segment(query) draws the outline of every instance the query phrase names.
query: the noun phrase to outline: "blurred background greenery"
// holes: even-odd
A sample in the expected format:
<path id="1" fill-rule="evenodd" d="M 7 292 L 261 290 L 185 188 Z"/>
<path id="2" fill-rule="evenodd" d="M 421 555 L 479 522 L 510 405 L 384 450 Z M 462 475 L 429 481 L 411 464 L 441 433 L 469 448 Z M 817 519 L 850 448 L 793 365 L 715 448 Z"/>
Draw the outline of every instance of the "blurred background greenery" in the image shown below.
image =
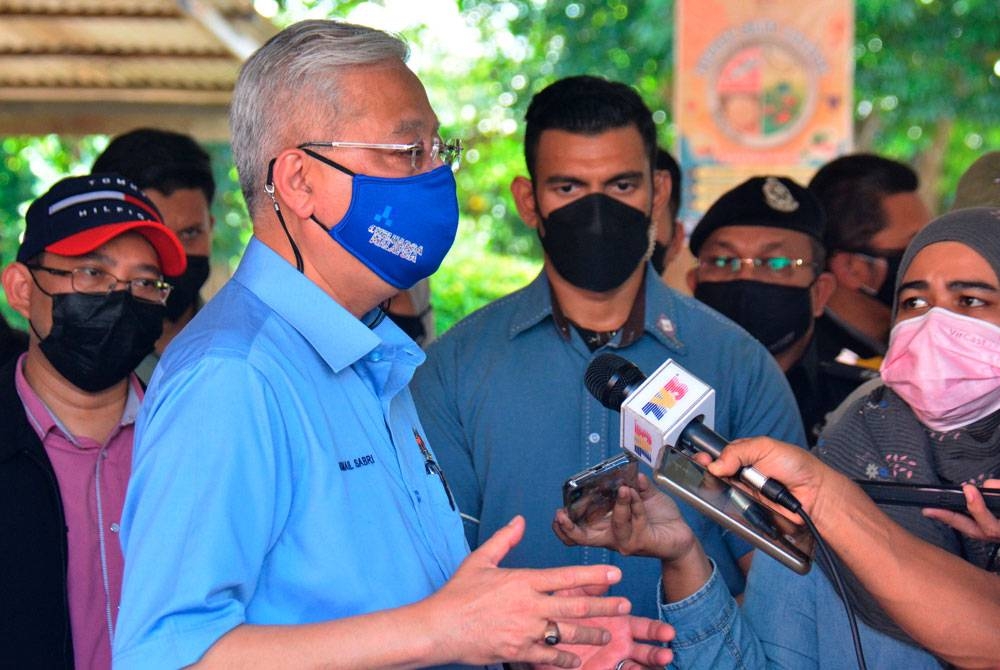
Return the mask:
<path id="1" fill-rule="evenodd" d="M 557 0 L 380 0 L 255 0 L 256 8 L 280 26 L 305 18 L 341 18 L 393 30 L 407 38 L 412 48 L 411 65 L 420 75 L 443 125 L 443 136 L 460 136 L 469 148 L 457 177 L 462 218 L 458 241 L 432 282 L 439 333 L 480 305 L 527 283 L 540 269 L 540 252 L 536 237 L 517 217 L 508 188 L 513 177 L 524 172 L 521 138 L 523 113 L 532 95 L 556 78 L 584 72 L 633 83 L 653 110 L 663 146 L 672 147 L 675 134 L 671 106 L 673 78 L 673 0 Z M 911 164 L 920 172 L 925 194 L 938 212 L 948 208 L 958 176 L 981 152 L 1000 149 L 1000 4 L 995 0 L 860 0 L 856 3 L 854 120 L 856 150 L 873 151 Z M 28 203 L 64 175 L 83 174 L 107 143 L 108 137 L 3 137 L 0 165 L 0 261 L 7 264 L 15 255 Z M 217 222 L 213 253 L 215 265 L 234 267 L 251 233 L 228 146 L 213 143 L 211 150 L 220 187 L 213 209 Z M 0 309 L 14 324 L 25 326 L 0 294 Z"/>

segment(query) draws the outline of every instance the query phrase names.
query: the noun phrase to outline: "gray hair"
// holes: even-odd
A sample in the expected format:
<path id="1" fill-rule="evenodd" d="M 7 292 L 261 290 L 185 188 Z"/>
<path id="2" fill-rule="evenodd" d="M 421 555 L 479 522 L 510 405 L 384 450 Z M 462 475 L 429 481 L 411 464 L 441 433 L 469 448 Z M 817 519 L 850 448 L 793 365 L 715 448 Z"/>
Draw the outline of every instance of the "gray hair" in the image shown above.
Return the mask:
<path id="1" fill-rule="evenodd" d="M 319 138 L 302 136 L 309 128 L 322 128 L 328 132 L 336 130 L 337 112 L 341 94 L 337 69 L 394 60 L 405 62 L 408 56 L 408 47 L 399 37 L 368 27 L 330 20 L 308 20 L 291 25 L 270 39 L 243 64 L 234 90 L 230 107 L 230 127 L 233 153 L 247 207 L 253 216 L 256 199 L 261 196 L 269 162 L 291 144 Z"/>

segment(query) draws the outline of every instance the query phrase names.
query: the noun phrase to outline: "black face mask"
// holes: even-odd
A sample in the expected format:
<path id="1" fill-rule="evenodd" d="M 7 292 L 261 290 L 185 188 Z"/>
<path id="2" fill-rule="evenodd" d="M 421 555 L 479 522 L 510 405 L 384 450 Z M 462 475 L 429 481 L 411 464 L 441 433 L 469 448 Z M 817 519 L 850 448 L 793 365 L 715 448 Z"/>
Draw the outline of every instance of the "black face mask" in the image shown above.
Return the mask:
<path id="1" fill-rule="evenodd" d="M 73 292 L 53 294 L 52 327 L 47 337 L 40 339 L 39 348 L 56 370 L 67 380 L 82 390 L 93 393 L 109 388 L 126 377 L 144 357 L 152 351 L 155 343 L 162 333 L 164 306 L 135 299 L 128 291 L 114 291 L 106 295 L 92 295 Z"/>
<path id="2" fill-rule="evenodd" d="M 559 275 L 578 288 L 598 292 L 604 292 L 618 287 L 633 273 L 649 248 L 650 217 L 643 212 L 602 193 L 596 193 L 581 198 L 550 213 L 547 218 L 543 218 L 544 236 L 539 232 L 542 246 Z"/>
<path id="3" fill-rule="evenodd" d="M 813 322 L 810 287 L 794 287 L 747 280 L 735 280 L 724 282 L 698 282 L 694 292 L 694 297 L 736 322 L 766 347 L 771 354 L 778 354 L 786 350 L 806 335 Z"/>
<path id="4" fill-rule="evenodd" d="M 207 280 L 210 271 L 209 256 L 187 255 L 187 267 L 183 275 L 176 277 L 168 277 L 167 281 L 174 287 L 167 298 L 165 315 L 168 320 L 175 322 L 182 316 L 195 301 L 201 288 Z"/>
<path id="5" fill-rule="evenodd" d="M 877 291 L 867 293 L 875 298 L 880 302 L 891 308 L 894 302 L 896 281 L 903 255 L 903 250 L 889 254 L 880 255 L 876 257 L 884 258 L 888 266 L 885 280 Z"/>

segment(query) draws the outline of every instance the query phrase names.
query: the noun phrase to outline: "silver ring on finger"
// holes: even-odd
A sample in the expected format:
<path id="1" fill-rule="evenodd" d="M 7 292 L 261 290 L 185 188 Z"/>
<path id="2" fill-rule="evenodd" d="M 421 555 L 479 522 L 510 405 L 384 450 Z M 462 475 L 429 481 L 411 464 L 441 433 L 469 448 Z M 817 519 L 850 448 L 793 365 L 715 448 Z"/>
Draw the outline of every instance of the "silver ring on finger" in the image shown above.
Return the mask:
<path id="1" fill-rule="evenodd" d="M 553 646 L 559 644 L 561 638 L 559 628 L 556 622 L 549 620 L 543 632 L 542 640 L 546 645 Z"/>
<path id="2" fill-rule="evenodd" d="M 615 667 L 614 670 L 623 670 L 625 666 L 629 659 L 625 658 L 620 660 Z"/>

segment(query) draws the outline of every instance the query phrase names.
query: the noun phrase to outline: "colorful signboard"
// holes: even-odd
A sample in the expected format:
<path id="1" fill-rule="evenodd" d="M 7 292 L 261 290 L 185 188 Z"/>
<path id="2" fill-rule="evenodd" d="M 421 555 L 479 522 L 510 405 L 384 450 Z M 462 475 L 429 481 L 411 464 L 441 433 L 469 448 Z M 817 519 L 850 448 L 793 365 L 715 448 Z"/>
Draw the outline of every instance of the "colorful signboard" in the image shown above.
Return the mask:
<path id="1" fill-rule="evenodd" d="M 805 183 L 820 164 L 852 149 L 852 114 L 854 6 L 851 0 L 678 0 L 676 7 L 676 33 L 674 116 L 677 125 L 678 157 L 685 172 L 685 207 L 680 216 L 690 227 L 719 195 L 753 175 L 783 174 Z"/>

